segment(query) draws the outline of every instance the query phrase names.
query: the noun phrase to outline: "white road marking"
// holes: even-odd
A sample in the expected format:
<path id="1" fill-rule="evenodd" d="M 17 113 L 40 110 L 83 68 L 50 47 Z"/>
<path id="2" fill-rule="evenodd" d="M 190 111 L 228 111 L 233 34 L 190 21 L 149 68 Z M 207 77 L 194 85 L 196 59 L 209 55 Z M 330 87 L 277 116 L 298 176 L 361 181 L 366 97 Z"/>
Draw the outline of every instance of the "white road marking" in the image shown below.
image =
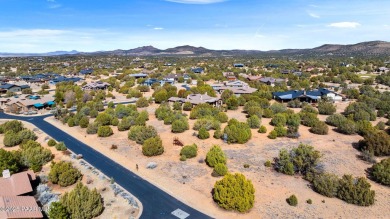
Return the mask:
<path id="1" fill-rule="evenodd" d="M 187 213 L 180 209 L 177 209 L 171 213 L 173 215 L 181 219 L 184 219 L 188 217 L 189 216 L 191 215 Z"/>

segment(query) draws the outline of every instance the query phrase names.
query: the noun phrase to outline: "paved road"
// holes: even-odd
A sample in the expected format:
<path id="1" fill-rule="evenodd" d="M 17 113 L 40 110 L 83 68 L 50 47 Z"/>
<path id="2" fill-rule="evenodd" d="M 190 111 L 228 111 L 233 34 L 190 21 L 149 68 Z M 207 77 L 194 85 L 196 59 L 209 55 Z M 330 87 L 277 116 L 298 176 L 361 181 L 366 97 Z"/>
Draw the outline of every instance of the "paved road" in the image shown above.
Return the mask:
<path id="1" fill-rule="evenodd" d="M 210 217 L 190 207 L 133 173 L 97 151 L 43 120 L 43 119 L 51 115 L 31 117 L 23 117 L 13 116 L 0 112 L 0 119 L 16 119 L 30 122 L 49 135 L 58 141 L 63 141 L 70 150 L 77 154 L 82 154 L 84 159 L 107 176 L 109 177 L 113 177 L 116 183 L 117 183 L 140 200 L 143 206 L 143 211 L 141 218 L 153 219 L 156 218 L 177 218 L 170 213 L 177 209 L 181 209 L 191 215 L 187 218 L 210 218 Z"/>

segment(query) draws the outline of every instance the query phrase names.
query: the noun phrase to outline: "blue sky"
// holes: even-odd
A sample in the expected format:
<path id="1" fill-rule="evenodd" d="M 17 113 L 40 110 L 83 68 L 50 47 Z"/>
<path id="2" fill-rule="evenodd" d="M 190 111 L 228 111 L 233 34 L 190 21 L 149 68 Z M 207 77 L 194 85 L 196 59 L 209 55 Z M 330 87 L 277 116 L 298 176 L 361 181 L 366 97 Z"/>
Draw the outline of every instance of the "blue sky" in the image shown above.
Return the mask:
<path id="1" fill-rule="evenodd" d="M 212 49 L 247 49 L 266 50 L 292 48 L 312 48 L 326 43 L 349 44 L 365 41 L 378 40 L 390 41 L 390 1 L 384 0 L 276 0 L 269 1 L 254 0 L 105 0 L 0 0 L 2 11 L 0 15 L 0 52 L 44 52 L 62 50 L 96 51 L 103 50 L 128 49 L 146 45 L 152 45 L 158 48 L 164 49 L 181 45 L 201 46 Z"/>

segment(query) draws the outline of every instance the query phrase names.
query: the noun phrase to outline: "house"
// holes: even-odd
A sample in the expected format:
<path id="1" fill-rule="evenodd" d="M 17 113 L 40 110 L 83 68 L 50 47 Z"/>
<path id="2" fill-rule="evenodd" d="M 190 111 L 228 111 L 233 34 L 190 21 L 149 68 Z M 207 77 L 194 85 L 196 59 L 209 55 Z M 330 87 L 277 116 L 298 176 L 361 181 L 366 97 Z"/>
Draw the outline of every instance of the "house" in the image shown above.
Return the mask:
<path id="1" fill-rule="evenodd" d="M 134 79 L 142 78 L 146 78 L 148 75 L 144 73 L 139 73 L 135 74 L 130 74 L 127 76 L 132 77 L 136 78 Z"/>
<path id="2" fill-rule="evenodd" d="M 235 81 L 237 78 L 234 76 L 228 76 L 226 77 L 228 81 Z"/>
<path id="3" fill-rule="evenodd" d="M 153 78 L 150 78 L 146 80 L 141 84 L 144 85 L 150 86 L 155 83 L 159 83 L 161 82 L 157 79 Z"/>
<path id="4" fill-rule="evenodd" d="M 15 93 L 17 92 L 21 92 L 22 88 L 18 85 L 6 83 L 0 85 L 0 92 L 2 93 L 11 92 Z"/>
<path id="5" fill-rule="evenodd" d="M 232 65 L 236 68 L 241 68 L 245 67 L 244 64 L 238 63 L 236 63 Z"/>
<path id="6" fill-rule="evenodd" d="M 11 98 L 10 97 L 8 101 L 4 103 L 5 107 L 5 111 L 8 112 L 17 114 L 30 112 L 32 110 L 41 109 L 45 107 L 50 107 L 55 104 L 53 95 L 40 96 L 32 95 L 22 95 L 20 96 L 16 96 Z"/>
<path id="7" fill-rule="evenodd" d="M 204 69 L 200 67 L 195 67 L 197 68 L 191 68 L 191 70 L 193 73 L 200 74 L 204 73 Z"/>
<path id="8" fill-rule="evenodd" d="M 272 93 L 273 97 L 275 100 L 286 101 L 290 101 L 295 99 L 299 99 L 300 101 L 309 102 L 315 102 L 319 100 L 325 96 L 329 98 L 330 100 L 335 101 L 341 101 L 343 97 L 335 92 L 329 90 L 324 88 L 319 88 L 321 89 L 305 91 L 306 90 L 294 90 L 283 92 L 274 92 Z"/>
<path id="9" fill-rule="evenodd" d="M 238 80 L 233 80 L 235 81 L 230 81 L 223 83 L 226 85 L 224 86 L 231 87 L 246 87 L 250 86 L 246 83 L 242 81 Z"/>
<path id="10" fill-rule="evenodd" d="M 178 102 L 182 103 L 189 102 L 193 105 L 196 105 L 206 103 L 210 104 L 214 106 L 219 106 L 222 104 L 222 100 L 220 98 L 208 96 L 207 93 L 205 94 L 191 94 L 186 97 L 188 98 L 184 98 L 172 97 L 168 99 L 168 102 Z"/>
<path id="11" fill-rule="evenodd" d="M 239 80 L 235 80 L 237 81 L 229 81 L 222 83 L 216 84 L 212 84 L 211 87 L 216 91 L 220 93 L 221 93 L 225 90 L 230 90 L 237 96 L 239 96 L 243 94 L 251 94 L 257 91 L 257 89 L 249 87 L 250 86 L 246 83 Z"/>
<path id="12" fill-rule="evenodd" d="M 93 69 L 91 68 L 87 68 L 80 70 L 80 72 L 79 73 L 83 75 L 91 75 L 93 73 Z"/>
<path id="13" fill-rule="evenodd" d="M 169 81 L 178 81 L 179 78 L 182 77 L 182 74 L 173 74 L 171 73 L 164 77 L 164 80 Z"/>
<path id="14" fill-rule="evenodd" d="M 379 68 L 375 70 L 378 72 L 383 72 L 384 73 L 389 71 L 390 70 L 386 67 L 379 67 Z"/>
<path id="15" fill-rule="evenodd" d="M 99 82 L 92 82 L 87 84 L 82 87 L 83 90 L 103 90 L 107 89 L 110 85 L 109 83 L 105 82 L 97 81 Z"/>
<path id="16" fill-rule="evenodd" d="M 290 74 L 290 72 L 292 71 L 288 70 L 285 69 L 281 71 L 281 74 Z"/>
<path id="17" fill-rule="evenodd" d="M 302 76 L 302 72 L 298 71 L 293 72 L 293 75 L 298 76 L 298 77 Z"/>
<path id="18" fill-rule="evenodd" d="M 26 171 L 14 174 L 11 175 L 10 170 L 3 170 L 2 175 L 4 176 L 0 180 L 0 210 L 0 218 L 5 219 L 13 219 L 17 218 L 21 219 L 28 218 L 43 218 L 40 208 L 34 198 L 35 197 L 29 196 L 33 191 L 31 184 L 31 182 L 35 181 L 36 177 L 33 171 Z"/>
<path id="19" fill-rule="evenodd" d="M 60 77 L 56 77 L 48 82 L 50 83 L 48 84 L 54 84 L 62 82 L 67 82 L 71 81 L 76 83 L 77 82 L 81 80 L 84 80 L 78 77 L 70 77 L 58 76 Z"/>
<path id="20" fill-rule="evenodd" d="M 233 76 L 235 76 L 234 72 L 224 72 L 222 73 L 224 77 Z"/>
<path id="21" fill-rule="evenodd" d="M 261 77 L 259 81 L 268 85 L 274 86 L 275 84 L 279 84 L 285 82 L 285 79 L 277 79 L 270 77 Z"/>
<path id="22" fill-rule="evenodd" d="M 263 77 L 259 76 L 249 76 L 248 75 L 247 80 L 252 81 L 258 81 Z"/>

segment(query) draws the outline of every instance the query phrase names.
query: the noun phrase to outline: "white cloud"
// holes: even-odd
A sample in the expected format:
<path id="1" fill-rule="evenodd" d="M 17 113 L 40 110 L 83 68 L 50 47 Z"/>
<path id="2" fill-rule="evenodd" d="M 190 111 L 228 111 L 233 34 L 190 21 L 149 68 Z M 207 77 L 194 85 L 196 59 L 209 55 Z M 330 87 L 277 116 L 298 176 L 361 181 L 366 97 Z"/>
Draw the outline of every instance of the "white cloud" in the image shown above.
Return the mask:
<path id="1" fill-rule="evenodd" d="M 152 29 L 157 30 L 163 30 L 165 28 L 159 27 L 155 27 Z"/>
<path id="2" fill-rule="evenodd" d="M 189 4 L 210 4 L 222 2 L 227 1 L 225 0 L 164 0 L 167 1 L 176 3 Z"/>
<path id="3" fill-rule="evenodd" d="M 310 12 L 308 12 L 308 15 L 314 18 L 319 18 L 321 17 L 317 14 Z"/>
<path id="4" fill-rule="evenodd" d="M 332 23 L 328 25 L 329 27 L 342 28 L 356 28 L 360 26 L 361 26 L 361 24 L 357 22 L 339 22 L 335 23 Z"/>

